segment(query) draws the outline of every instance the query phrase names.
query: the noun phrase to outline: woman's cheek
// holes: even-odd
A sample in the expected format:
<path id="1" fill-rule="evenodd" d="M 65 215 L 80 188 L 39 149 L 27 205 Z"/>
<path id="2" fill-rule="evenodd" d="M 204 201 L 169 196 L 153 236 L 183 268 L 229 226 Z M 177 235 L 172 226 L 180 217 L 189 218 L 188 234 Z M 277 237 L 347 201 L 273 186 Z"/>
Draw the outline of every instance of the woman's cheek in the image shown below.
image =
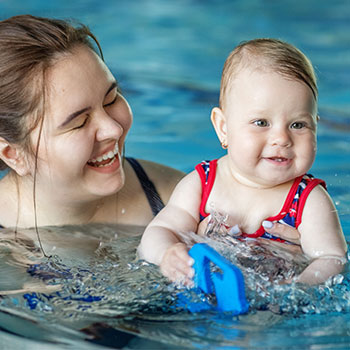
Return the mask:
<path id="1" fill-rule="evenodd" d="M 121 118 L 119 114 L 119 119 L 118 117 L 117 121 L 121 127 L 123 131 L 122 137 L 120 138 L 125 138 L 131 127 L 132 123 L 132 115 L 130 114 L 126 115 L 124 114 L 122 118 Z"/>
<path id="2" fill-rule="evenodd" d="M 117 108 L 116 113 L 116 120 L 122 127 L 124 131 L 125 136 L 126 135 L 130 128 L 132 124 L 133 118 L 132 111 L 126 99 L 122 96 L 121 95 L 122 102 L 121 100 L 120 108 Z"/>
<path id="3" fill-rule="evenodd" d="M 126 102 L 125 110 L 126 108 L 125 113 L 126 116 L 125 121 L 125 125 L 123 125 L 123 130 L 124 128 L 125 133 L 127 133 L 131 127 L 133 120 L 132 110 L 131 109 L 127 103 Z"/>

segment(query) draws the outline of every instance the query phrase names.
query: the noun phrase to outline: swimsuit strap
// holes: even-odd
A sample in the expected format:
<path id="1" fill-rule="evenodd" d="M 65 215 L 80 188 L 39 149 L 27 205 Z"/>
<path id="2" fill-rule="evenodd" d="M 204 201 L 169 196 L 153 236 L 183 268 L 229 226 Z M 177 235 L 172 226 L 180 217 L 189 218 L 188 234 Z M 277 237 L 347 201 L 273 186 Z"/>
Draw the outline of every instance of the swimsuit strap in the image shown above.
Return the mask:
<path id="1" fill-rule="evenodd" d="M 282 224 L 297 228 L 301 224 L 302 215 L 306 200 L 311 191 L 318 185 L 323 186 L 326 190 L 326 185 L 324 181 L 320 179 L 315 178 L 310 174 L 305 174 L 305 175 L 297 177 L 294 181 L 291 187 L 284 203 L 283 207 L 280 212 L 275 216 L 270 217 L 265 220 L 272 221 L 277 221 Z M 254 238 L 261 237 L 279 241 L 285 243 L 289 242 L 266 232 L 262 225 L 256 232 L 252 234 L 248 234 L 244 233 L 243 236 L 248 237 Z"/>
<path id="2" fill-rule="evenodd" d="M 326 191 L 327 189 L 326 182 L 321 179 L 315 178 L 310 174 L 306 174 L 303 178 L 304 182 L 306 185 L 299 197 L 299 206 L 295 222 L 295 227 L 297 228 L 300 224 L 302 220 L 302 216 L 306 200 L 311 191 L 318 185 L 319 185 L 323 186 Z"/>
<path id="3" fill-rule="evenodd" d="M 199 164 L 197 164 L 195 168 L 199 175 L 202 185 L 202 195 L 200 207 L 200 222 L 209 215 L 205 210 L 206 204 L 214 183 L 216 175 L 217 159 L 209 161 L 207 160 L 203 161 Z"/>
<path id="4" fill-rule="evenodd" d="M 317 185 L 322 185 L 326 190 L 326 185 L 324 181 L 320 179 L 315 178 L 310 174 L 306 174 L 297 178 L 292 187 L 281 211 L 276 217 L 269 218 L 266 220 L 274 221 L 278 221 L 283 224 L 287 224 L 288 225 L 296 228 L 300 225 L 305 204 L 307 198 L 310 193 Z"/>
<path id="5" fill-rule="evenodd" d="M 302 215 L 306 200 L 311 191 L 318 185 L 323 186 L 326 190 L 326 185 L 323 180 L 315 178 L 310 174 L 306 174 L 296 178 L 293 183 L 289 191 L 281 211 L 277 215 L 267 218 L 266 220 L 279 222 L 297 228 L 301 224 Z M 217 159 L 210 161 L 203 161 L 195 167 L 195 168 L 199 175 L 202 186 L 202 194 L 200 208 L 200 221 L 201 221 L 210 214 L 205 212 L 205 207 L 216 177 Z M 262 225 L 255 233 L 248 234 L 246 233 L 242 233 L 242 237 L 256 238 L 261 237 L 279 241 L 285 243 L 291 243 L 287 241 L 274 236 L 266 232 Z"/>
<path id="6" fill-rule="evenodd" d="M 131 157 L 124 157 L 129 162 L 138 178 L 141 185 L 146 196 L 154 216 L 158 214 L 158 212 L 165 206 L 161 198 L 152 181 L 151 181 L 141 165 L 137 160 Z"/>

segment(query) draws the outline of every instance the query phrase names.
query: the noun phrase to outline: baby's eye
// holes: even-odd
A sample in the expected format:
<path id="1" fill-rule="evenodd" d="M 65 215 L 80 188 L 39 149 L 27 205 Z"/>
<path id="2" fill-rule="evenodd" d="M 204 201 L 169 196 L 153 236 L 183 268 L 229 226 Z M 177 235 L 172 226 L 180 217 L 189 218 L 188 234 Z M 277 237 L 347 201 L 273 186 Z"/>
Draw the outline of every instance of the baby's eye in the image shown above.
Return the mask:
<path id="1" fill-rule="evenodd" d="M 258 119 L 260 120 L 255 120 L 254 123 L 256 126 L 261 127 L 265 127 L 269 126 L 269 124 L 267 120 L 263 119 Z"/>
<path id="2" fill-rule="evenodd" d="M 304 122 L 295 122 L 291 124 L 291 128 L 294 129 L 301 129 L 305 127 L 306 125 L 306 123 Z"/>

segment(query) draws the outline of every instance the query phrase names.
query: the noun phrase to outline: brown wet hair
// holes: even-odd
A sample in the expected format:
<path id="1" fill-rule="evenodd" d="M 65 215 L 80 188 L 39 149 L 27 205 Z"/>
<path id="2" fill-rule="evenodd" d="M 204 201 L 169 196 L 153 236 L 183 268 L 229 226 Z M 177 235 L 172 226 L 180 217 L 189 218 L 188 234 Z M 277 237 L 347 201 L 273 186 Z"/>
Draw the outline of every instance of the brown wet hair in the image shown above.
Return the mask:
<path id="1" fill-rule="evenodd" d="M 37 17 L 29 15 L 19 15 L 0 21 L 0 137 L 12 144 L 20 145 L 26 150 L 35 153 L 30 145 L 29 134 L 43 119 L 45 109 L 46 81 L 45 77 L 47 70 L 55 64 L 62 56 L 72 53 L 77 46 L 85 46 L 93 50 L 103 58 L 102 51 L 99 43 L 88 27 L 82 24 L 73 25 L 70 21 Z M 7 165 L 0 159 L 0 170 L 6 169 Z"/>
<path id="2" fill-rule="evenodd" d="M 82 24 L 74 24 L 70 21 L 38 17 L 27 15 L 19 15 L 0 21 L 0 136 L 11 144 L 19 145 L 34 156 L 33 203 L 35 216 L 34 223 L 40 247 L 44 255 L 47 256 L 43 250 L 38 230 L 36 210 L 36 180 L 38 152 L 46 105 L 45 98 L 47 94 L 46 79 L 46 73 L 57 61 L 66 55 L 71 54 L 78 47 L 84 46 L 96 52 L 103 59 L 102 51 L 99 43 L 88 27 Z M 32 146 L 30 140 L 30 132 L 39 125 L 39 137 L 36 145 Z M 17 178 L 15 178 L 16 182 L 18 202 L 17 222 L 20 208 L 20 196 Z M 4 170 L 9 167 L 4 161 L 0 160 L 0 170 Z"/>

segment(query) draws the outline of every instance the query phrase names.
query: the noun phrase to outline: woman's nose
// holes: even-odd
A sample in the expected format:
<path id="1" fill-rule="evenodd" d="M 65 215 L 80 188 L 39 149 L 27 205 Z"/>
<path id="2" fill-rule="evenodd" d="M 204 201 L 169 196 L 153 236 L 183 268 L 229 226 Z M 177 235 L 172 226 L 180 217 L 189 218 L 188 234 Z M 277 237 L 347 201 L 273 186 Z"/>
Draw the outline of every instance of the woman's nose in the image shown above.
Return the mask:
<path id="1" fill-rule="evenodd" d="M 97 117 L 97 121 L 96 140 L 98 141 L 102 141 L 110 139 L 118 139 L 122 136 L 123 132 L 123 128 L 122 127 L 118 122 L 118 121 L 113 118 L 106 113 L 105 111 L 101 111 Z"/>

